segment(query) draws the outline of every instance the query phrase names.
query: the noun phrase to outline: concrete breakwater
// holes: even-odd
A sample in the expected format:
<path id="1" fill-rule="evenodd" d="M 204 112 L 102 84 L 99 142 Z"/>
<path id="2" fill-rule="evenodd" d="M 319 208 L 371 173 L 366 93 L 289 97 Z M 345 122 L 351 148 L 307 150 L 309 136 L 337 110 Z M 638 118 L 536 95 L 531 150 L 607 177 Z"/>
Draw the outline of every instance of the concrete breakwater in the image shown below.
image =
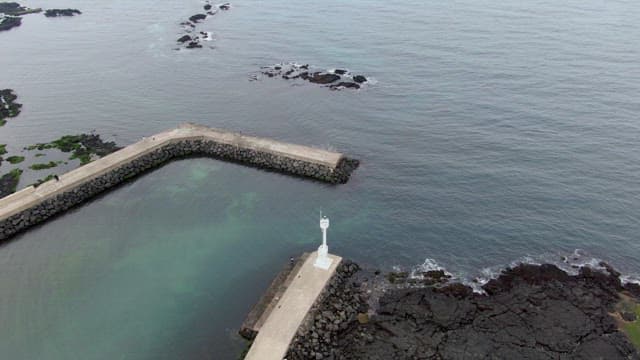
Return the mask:
<path id="1" fill-rule="evenodd" d="M 346 183 L 351 173 L 358 165 L 358 161 L 346 157 L 339 153 L 239 134 L 191 124 L 185 124 L 175 129 L 149 137 L 93 162 L 60 176 L 58 180 L 50 180 L 37 187 L 31 186 L 6 197 L 0 199 L 0 241 L 5 240 L 19 232 L 44 221 L 73 207 L 146 171 L 159 166 L 173 159 L 195 156 L 202 156 L 245 164 L 251 166 L 335 184 Z"/>

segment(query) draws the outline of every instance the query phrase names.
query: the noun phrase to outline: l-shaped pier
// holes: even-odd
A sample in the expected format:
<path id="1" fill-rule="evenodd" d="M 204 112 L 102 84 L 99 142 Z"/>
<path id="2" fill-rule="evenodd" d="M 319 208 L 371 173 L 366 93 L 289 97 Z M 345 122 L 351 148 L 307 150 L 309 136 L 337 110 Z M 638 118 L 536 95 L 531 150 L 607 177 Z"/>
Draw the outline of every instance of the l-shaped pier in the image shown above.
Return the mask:
<path id="1" fill-rule="evenodd" d="M 0 241 L 7 239 L 15 234 L 79 204 L 148 170 L 159 166 L 173 159 L 191 156 L 204 156 L 227 161 L 237 162 L 251 166 L 335 184 L 347 182 L 351 173 L 358 165 L 358 161 L 349 158 L 340 153 L 262 138 L 191 124 L 184 124 L 175 129 L 156 134 L 81 167 L 59 176 L 59 180 L 50 180 L 37 187 L 32 185 L 4 198 L 0 199 Z"/>

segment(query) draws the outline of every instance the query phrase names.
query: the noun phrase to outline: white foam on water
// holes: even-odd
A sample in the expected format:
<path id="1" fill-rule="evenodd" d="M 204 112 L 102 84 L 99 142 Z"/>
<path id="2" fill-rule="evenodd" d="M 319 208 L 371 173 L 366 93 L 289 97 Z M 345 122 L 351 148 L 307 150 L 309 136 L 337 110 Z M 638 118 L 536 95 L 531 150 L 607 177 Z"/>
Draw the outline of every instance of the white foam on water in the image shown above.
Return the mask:
<path id="1" fill-rule="evenodd" d="M 603 260 L 593 256 L 581 249 L 575 249 L 571 254 L 564 254 L 552 253 L 534 256 L 530 255 L 526 255 L 509 263 L 508 265 L 496 265 L 483 268 L 477 274 L 459 274 L 458 281 L 472 288 L 475 293 L 485 293 L 482 287 L 491 280 L 498 278 L 507 267 L 512 268 L 522 264 L 530 264 L 535 265 L 548 264 L 552 264 L 571 275 L 577 275 L 581 267 L 588 267 L 598 270 L 606 270 L 601 264 Z M 448 275 L 452 276 L 452 282 L 456 276 L 447 271 L 434 260 L 427 258 L 424 263 L 416 266 L 409 275 L 413 277 L 416 273 L 425 271 L 443 269 Z M 622 283 L 633 283 L 640 284 L 640 274 L 625 274 L 620 276 Z"/>
<path id="2" fill-rule="evenodd" d="M 621 277 L 620 277 L 623 284 L 626 284 L 631 283 L 640 285 L 640 274 L 629 274 L 627 275 L 621 275 Z"/>

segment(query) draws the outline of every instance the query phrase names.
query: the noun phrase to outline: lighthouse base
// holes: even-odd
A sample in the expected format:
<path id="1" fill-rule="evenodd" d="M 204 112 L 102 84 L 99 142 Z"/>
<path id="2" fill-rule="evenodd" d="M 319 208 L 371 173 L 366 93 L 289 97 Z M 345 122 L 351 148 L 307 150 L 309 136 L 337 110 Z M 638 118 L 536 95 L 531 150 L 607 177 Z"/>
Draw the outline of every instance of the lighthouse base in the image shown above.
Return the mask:
<path id="1" fill-rule="evenodd" d="M 319 268 L 324 270 L 328 270 L 331 265 L 333 261 L 328 255 L 328 246 L 324 245 L 321 245 L 318 249 L 317 253 L 317 257 L 314 263 L 314 267 Z"/>

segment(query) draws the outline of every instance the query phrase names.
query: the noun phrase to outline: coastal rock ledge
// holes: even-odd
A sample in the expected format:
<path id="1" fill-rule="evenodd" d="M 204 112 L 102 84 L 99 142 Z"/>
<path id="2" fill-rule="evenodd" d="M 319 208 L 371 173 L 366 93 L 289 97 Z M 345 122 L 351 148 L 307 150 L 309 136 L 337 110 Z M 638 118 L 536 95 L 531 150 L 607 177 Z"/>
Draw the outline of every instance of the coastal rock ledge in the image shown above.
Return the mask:
<path id="1" fill-rule="evenodd" d="M 499 277 L 482 286 L 486 294 L 474 293 L 471 288 L 460 283 L 418 287 L 390 284 L 381 276 L 370 274 L 363 276 L 356 264 L 345 261 L 338 269 L 336 275 L 292 342 L 287 355 L 287 360 L 308 359 L 589 359 L 640 359 L 637 350 L 622 329 L 638 329 L 637 311 L 640 288 L 637 284 L 622 284 L 619 273 L 603 263 L 604 271 L 583 266 L 577 275 L 570 275 L 553 265 L 522 265 L 506 269 Z M 380 299 L 373 299 L 371 288 L 386 288 Z"/>

